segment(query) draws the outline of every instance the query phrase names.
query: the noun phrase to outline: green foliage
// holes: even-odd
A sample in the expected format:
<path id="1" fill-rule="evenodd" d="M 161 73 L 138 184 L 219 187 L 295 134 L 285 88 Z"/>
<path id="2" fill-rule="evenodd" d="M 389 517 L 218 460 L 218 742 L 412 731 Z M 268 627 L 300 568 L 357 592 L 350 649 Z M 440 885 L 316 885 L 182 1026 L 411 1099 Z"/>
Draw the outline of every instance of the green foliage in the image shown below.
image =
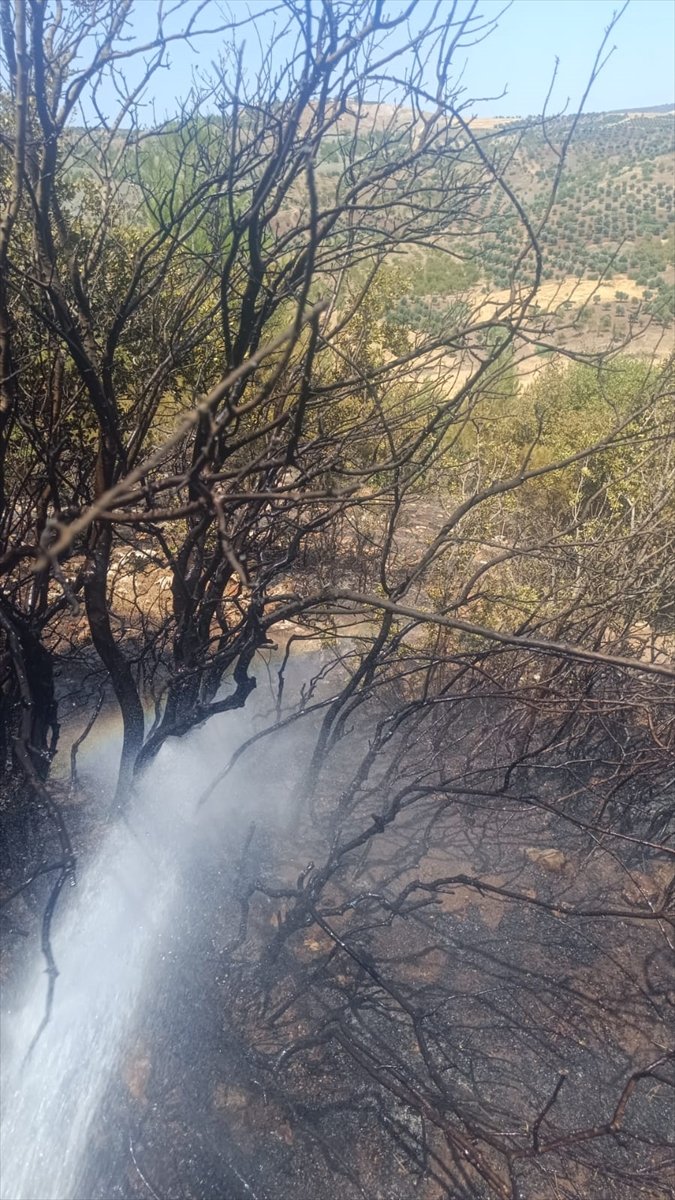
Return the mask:
<path id="1" fill-rule="evenodd" d="M 663 371 L 639 359 L 624 357 L 601 370 L 554 361 L 544 367 L 529 386 L 520 388 L 508 365 L 495 371 L 493 391 L 475 407 L 461 441 L 454 440 L 445 460 L 455 492 L 487 486 L 488 496 L 465 520 L 453 559 L 434 581 L 440 603 L 447 603 L 473 564 L 467 548 L 485 543 L 538 548 L 535 553 L 508 559 L 491 574 L 471 603 L 471 618 L 507 630 L 520 623 L 558 621 L 565 608 L 597 603 L 604 623 L 640 620 L 661 631 L 673 630 L 675 607 L 663 563 L 671 557 L 675 514 L 675 495 L 664 488 L 673 436 L 672 367 L 667 363 Z M 490 492 L 493 485 L 508 481 L 517 483 L 504 492 Z M 639 565 L 640 588 L 636 591 L 636 552 L 644 556 Z M 522 483 L 523 472 L 534 472 L 535 476 Z M 629 584 L 613 584 L 624 577 Z"/>
<path id="2" fill-rule="evenodd" d="M 420 263 L 416 261 L 407 274 L 411 292 L 417 296 L 444 296 L 463 291 L 475 284 L 479 276 L 479 270 L 477 264 L 469 258 L 437 250 L 427 252 Z"/>
<path id="3" fill-rule="evenodd" d="M 587 499 L 589 519 L 604 511 L 613 518 L 650 498 L 650 477 L 641 467 L 651 446 L 649 439 L 668 412 L 666 400 L 653 398 L 655 379 L 652 365 L 638 359 L 622 358 L 601 371 L 582 365 L 564 368 L 557 363 L 549 364 L 520 396 L 520 410 L 509 431 L 516 453 L 524 454 L 530 448 L 529 466 L 540 467 L 570 458 L 607 439 L 612 439 L 608 448 L 580 460 L 528 486 L 528 504 L 534 495 L 540 496 L 550 519 L 564 525 Z"/>

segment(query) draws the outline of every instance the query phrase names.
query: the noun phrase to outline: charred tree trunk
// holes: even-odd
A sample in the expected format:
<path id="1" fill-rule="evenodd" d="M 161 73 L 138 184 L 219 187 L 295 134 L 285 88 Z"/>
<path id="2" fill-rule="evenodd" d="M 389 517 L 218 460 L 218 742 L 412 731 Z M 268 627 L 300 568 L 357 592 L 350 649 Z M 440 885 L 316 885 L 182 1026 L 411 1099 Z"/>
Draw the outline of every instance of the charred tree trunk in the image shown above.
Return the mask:
<path id="1" fill-rule="evenodd" d="M 84 587 L 84 598 L 87 617 L 94 647 L 108 672 L 115 695 L 120 707 L 123 724 L 123 740 L 115 800 L 116 806 L 124 806 L 131 784 L 134 765 L 143 744 L 144 732 L 144 714 L 138 690 L 129 665 L 115 638 L 111 624 L 107 593 L 107 580 L 112 540 L 110 527 L 102 526 L 94 530 L 90 552 L 90 562 Z"/>
<path id="2" fill-rule="evenodd" d="M 39 803 L 39 784 L 47 779 L 58 738 L 57 712 L 52 659 L 36 632 L 0 597 L 0 757 L 3 779 L 3 819 L 0 825 L 0 861 L 11 868 L 27 851 L 33 810 Z"/>

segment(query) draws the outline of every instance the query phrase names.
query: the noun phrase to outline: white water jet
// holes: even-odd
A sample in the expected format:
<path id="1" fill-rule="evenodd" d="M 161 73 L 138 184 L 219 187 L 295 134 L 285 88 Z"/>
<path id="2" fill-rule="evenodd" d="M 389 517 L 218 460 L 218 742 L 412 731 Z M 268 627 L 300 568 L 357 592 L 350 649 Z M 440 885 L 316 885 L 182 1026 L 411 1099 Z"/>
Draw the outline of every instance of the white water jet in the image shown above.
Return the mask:
<path id="1" fill-rule="evenodd" d="M 46 982 L 42 958 L 29 970 L 22 998 L 2 1014 L 2 1046 L 0 1125 L 0 1200 L 78 1200 L 101 1104 L 123 1056 L 129 1032 L 143 1002 L 144 987 L 162 931 L 168 929 L 180 900 L 180 879 L 191 849 L 210 817 L 195 816 L 195 801 L 225 757 L 250 730 L 250 716 L 228 714 L 228 719 L 198 731 L 185 741 L 166 744 L 145 776 L 125 822 L 118 821 L 106 829 L 99 849 L 85 866 L 75 888 L 63 891 L 51 939 L 59 972 L 51 1018 L 27 1060 L 26 1055 L 44 1013 Z M 108 778 L 118 745 L 112 742 L 97 750 L 96 775 Z M 224 846 L 228 835 L 220 818 L 215 825 Z"/>

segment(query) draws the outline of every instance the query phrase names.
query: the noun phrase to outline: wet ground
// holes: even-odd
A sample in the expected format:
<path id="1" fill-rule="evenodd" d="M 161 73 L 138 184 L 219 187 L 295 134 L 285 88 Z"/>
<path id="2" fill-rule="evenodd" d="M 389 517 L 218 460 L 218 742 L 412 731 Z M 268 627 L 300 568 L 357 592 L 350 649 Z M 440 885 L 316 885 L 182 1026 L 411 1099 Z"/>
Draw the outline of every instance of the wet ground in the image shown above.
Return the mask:
<path id="1" fill-rule="evenodd" d="M 223 731 L 213 722 L 183 749 L 185 806 L 166 825 L 173 858 L 159 855 L 151 826 L 131 825 L 157 865 L 138 897 L 137 918 L 175 870 L 167 919 L 157 922 L 143 962 L 142 989 L 134 999 L 97 1098 L 76 1183 L 59 1200 L 295 1200 L 426 1200 L 500 1196 L 500 1180 L 522 1200 L 668 1200 L 673 1108 L 666 1064 L 634 1085 L 616 1131 L 606 1131 L 630 1074 L 662 1059 L 672 1043 L 672 956 L 661 921 L 565 916 L 559 906 L 624 910 L 647 897 L 657 906 L 669 879 L 667 859 L 610 846 L 530 805 L 457 795 L 440 806 L 436 794 L 420 799 L 368 844 L 348 853 L 322 887 L 312 887 L 336 840 L 364 829 L 402 777 L 385 778 L 355 802 L 336 830 L 336 796 L 358 757 L 353 742 L 305 815 L 296 821 L 293 800 L 311 744 L 302 732 L 254 749 L 214 792 L 202 818 L 187 819 L 223 753 Z M 116 751 L 104 740 L 81 762 L 84 782 L 92 783 Z M 180 759 L 159 773 L 151 803 L 160 805 Z M 439 881 L 461 875 L 521 896 L 519 903 L 496 891 Z M 563 774 L 547 784 L 549 800 L 564 788 Z M 556 1146 L 540 1156 L 529 1155 L 535 1135 L 541 1148 Z M 97 840 L 82 822 L 82 848 Z M 75 982 L 63 976 L 57 998 Z"/>

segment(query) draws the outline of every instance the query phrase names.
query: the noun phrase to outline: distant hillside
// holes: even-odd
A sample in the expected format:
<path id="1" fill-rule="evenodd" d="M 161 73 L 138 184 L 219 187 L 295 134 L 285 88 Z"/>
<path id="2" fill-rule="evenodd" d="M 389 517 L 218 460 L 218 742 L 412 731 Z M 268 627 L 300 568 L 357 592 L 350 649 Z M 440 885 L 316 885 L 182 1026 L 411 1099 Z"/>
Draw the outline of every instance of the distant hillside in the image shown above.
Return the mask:
<path id="1" fill-rule="evenodd" d="M 554 207 L 548 215 L 540 238 L 546 294 L 569 297 L 558 302 L 579 309 L 579 320 L 587 323 L 588 333 L 622 337 L 648 319 L 670 327 L 675 315 L 675 120 L 669 104 L 583 115 L 578 121 Z M 448 228 L 448 245 L 429 252 L 414 251 L 406 263 L 407 295 L 401 299 L 401 321 L 413 327 L 443 327 L 459 293 L 509 292 L 510 272 L 524 243 L 523 225 L 499 187 L 494 187 L 475 199 L 471 236 Z M 552 118 L 543 130 L 540 122 L 504 117 L 470 119 L 473 134 L 506 164 L 507 179 L 537 229 L 547 208 L 559 163 L 554 148 L 565 141 L 573 116 Z M 362 156 L 375 166 L 393 136 L 403 145 L 417 136 L 414 114 L 392 103 L 355 103 L 336 113 L 332 134 L 324 137 L 316 163 L 318 195 L 328 203 L 351 155 Z M 279 214 L 279 224 L 293 225 L 303 199 L 291 190 Z M 167 146 L 166 135 L 154 145 L 146 141 L 146 162 L 153 161 L 152 170 L 160 170 Z M 128 186 L 133 195 L 136 160 L 132 158 Z M 590 288 L 590 304 L 580 303 L 580 296 L 589 297 L 588 285 L 602 281 L 603 288 Z M 204 120 L 211 125 L 221 119 L 212 115 Z M 575 291 L 572 285 L 578 279 L 585 285 Z M 240 109 L 240 120 L 246 121 L 245 107 Z"/>
<path id="2" fill-rule="evenodd" d="M 542 236 L 545 278 L 554 281 L 577 275 L 591 280 L 619 275 L 635 282 L 655 315 L 674 316 L 673 287 L 675 123 L 671 117 L 655 111 L 652 115 L 620 113 L 588 114 L 579 121 L 557 200 Z M 558 162 L 539 129 L 532 128 L 522 137 L 510 169 L 510 177 L 534 219 L 541 215 Z M 520 234 L 515 220 L 498 199 L 485 209 L 489 237 L 484 254 L 484 271 L 500 287 L 508 284 L 508 268 Z M 567 119 L 550 124 L 546 133 L 555 143 L 570 125 Z"/>
<path id="3" fill-rule="evenodd" d="M 612 110 L 607 110 L 606 115 L 613 115 L 617 113 L 624 113 L 629 115 L 636 114 L 648 114 L 652 113 L 661 114 L 675 114 L 675 101 L 659 105 L 647 106 L 636 108 L 628 108 Z"/>
<path id="4" fill-rule="evenodd" d="M 586 323 L 589 335 L 604 334 L 620 339 L 648 319 L 670 327 L 675 315 L 675 124 L 668 105 L 648 109 L 584 115 L 578 123 L 555 204 L 542 234 L 544 292 L 570 308 L 580 307 L 579 320 Z M 549 121 L 545 131 L 534 123 L 478 119 L 472 124 L 477 134 L 512 154 L 507 176 L 536 228 L 546 209 L 559 161 L 550 146 L 562 144 L 572 117 Z M 522 224 L 497 188 L 477 202 L 485 224 L 479 247 L 467 244 L 464 251 L 470 260 L 463 273 L 463 282 L 477 290 L 509 289 L 511 268 L 523 241 Z M 462 285 L 462 273 L 446 257 L 430 255 L 413 280 L 417 297 L 416 320 L 421 324 L 425 305 L 433 321 L 442 321 L 446 300 Z M 574 290 L 574 280 L 582 280 L 582 286 Z M 581 303 L 591 295 L 591 304 Z"/>

